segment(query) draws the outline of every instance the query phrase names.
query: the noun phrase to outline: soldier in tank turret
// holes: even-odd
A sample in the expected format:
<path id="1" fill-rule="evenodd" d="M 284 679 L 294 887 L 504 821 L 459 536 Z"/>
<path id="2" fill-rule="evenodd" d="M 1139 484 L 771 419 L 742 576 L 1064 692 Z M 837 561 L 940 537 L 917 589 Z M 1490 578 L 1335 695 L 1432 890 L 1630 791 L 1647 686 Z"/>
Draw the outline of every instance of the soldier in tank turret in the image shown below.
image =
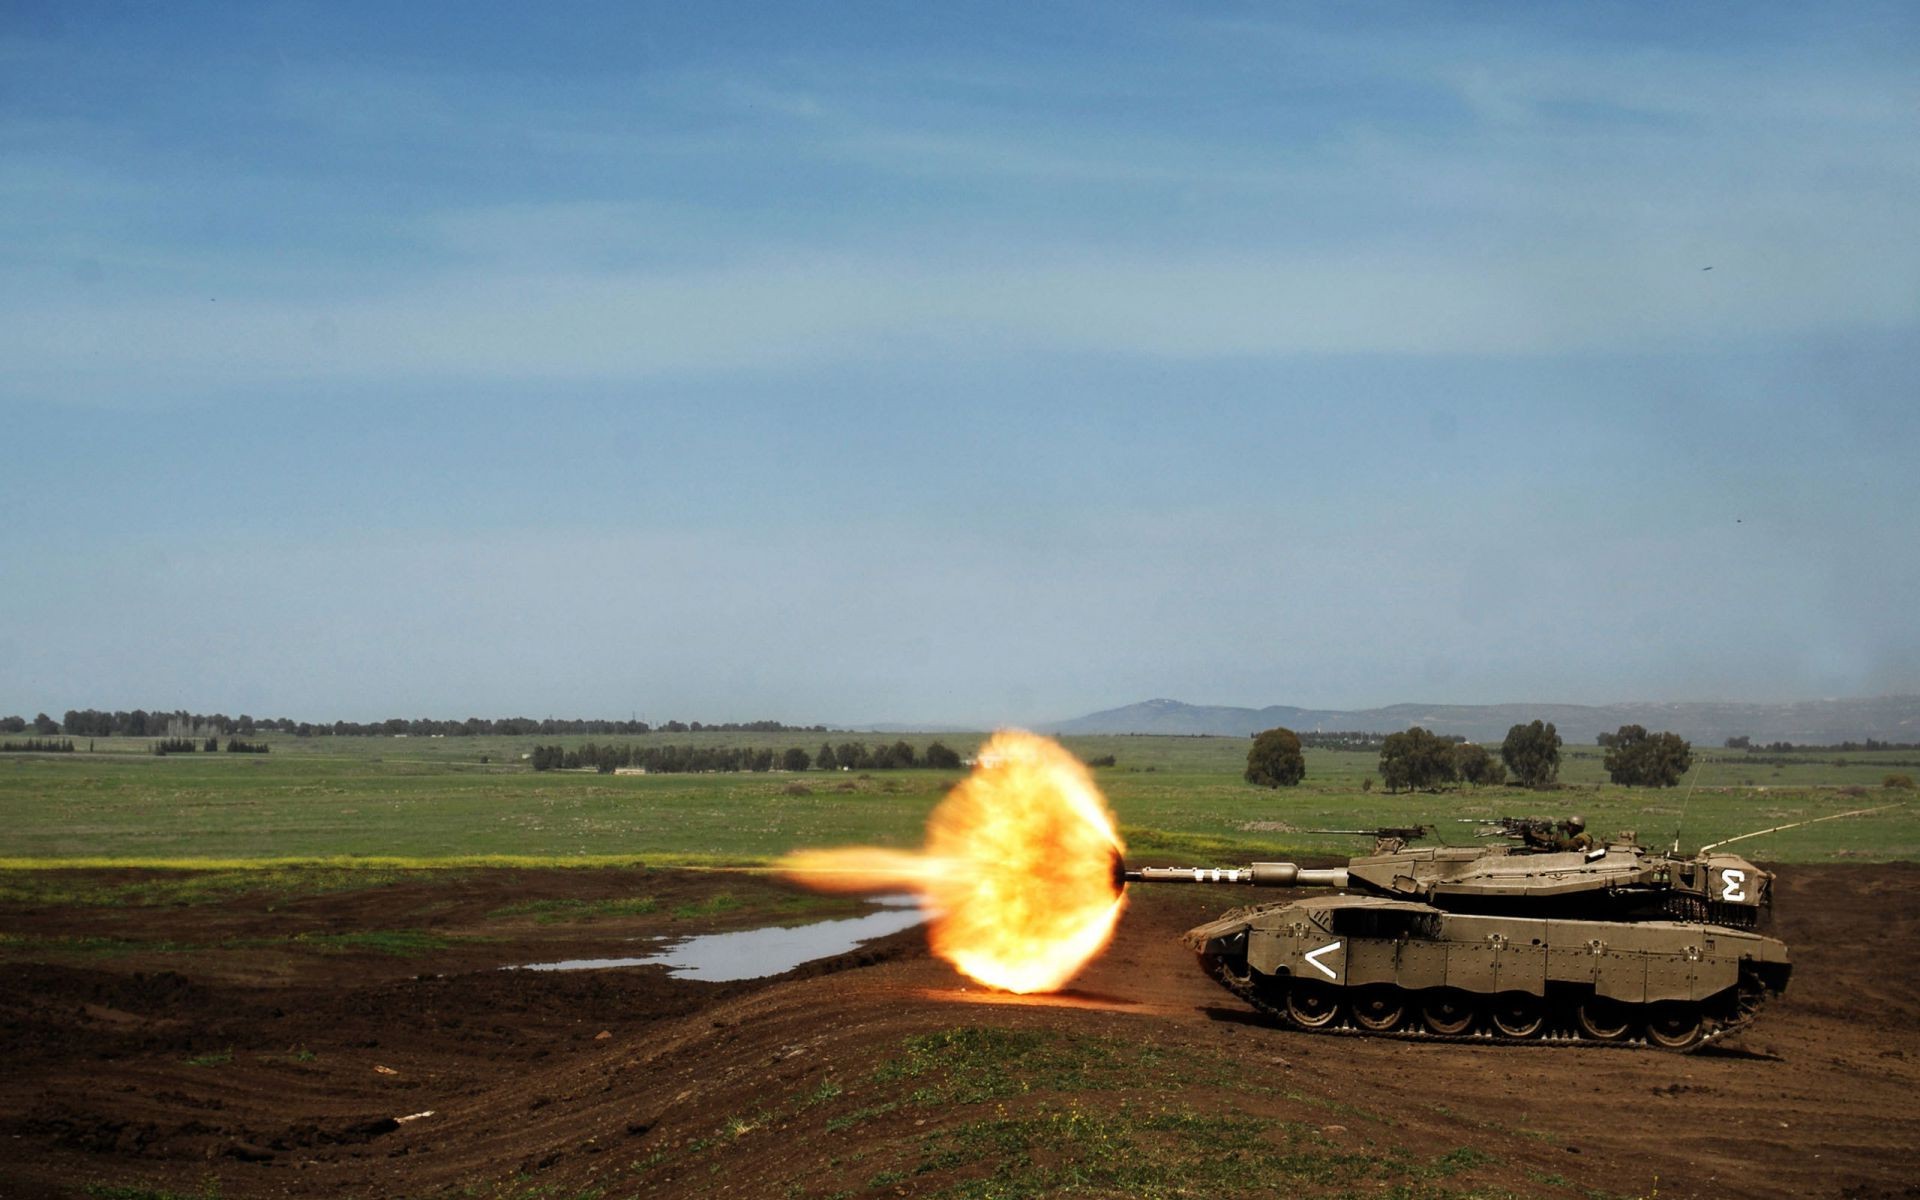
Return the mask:
<path id="1" fill-rule="evenodd" d="M 1546 819 L 1506 819 L 1501 823 L 1511 836 L 1518 835 L 1529 851 L 1546 853 L 1589 850 L 1593 844 L 1592 836 L 1586 832 L 1584 817 L 1575 815 L 1556 823 Z"/>
<path id="2" fill-rule="evenodd" d="M 1592 848 L 1593 840 L 1590 834 L 1586 832 L 1584 817 L 1576 815 L 1568 818 L 1561 823 L 1558 850 L 1586 852 Z"/>

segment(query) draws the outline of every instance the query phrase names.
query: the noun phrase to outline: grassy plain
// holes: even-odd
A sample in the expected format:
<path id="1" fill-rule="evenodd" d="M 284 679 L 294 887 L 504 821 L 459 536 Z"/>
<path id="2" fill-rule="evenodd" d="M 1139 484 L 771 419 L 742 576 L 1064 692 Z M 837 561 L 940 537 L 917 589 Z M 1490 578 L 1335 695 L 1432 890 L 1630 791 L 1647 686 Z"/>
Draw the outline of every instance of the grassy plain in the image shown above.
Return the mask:
<path id="1" fill-rule="evenodd" d="M 229 869 L 277 861 L 360 868 L 528 864 L 757 865 L 791 848 L 859 843 L 909 847 L 918 841 L 925 815 L 959 776 L 953 772 L 903 771 L 627 776 L 531 771 L 520 757 L 537 742 L 583 743 L 588 738 L 269 738 L 272 753 L 150 756 L 147 739 L 96 739 L 70 755 L 0 755 L 0 867 L 145 864 Z M 1365 840 L 1309 832 L 1318 828 L 1435 823 L 1445 841 L 1468 842 L 1477 817 L 1582 813 L 1597 831 L 1636 829 L 1649 844 L 1680 838 L 1686 847 L 1789 822 L 1909 799 L 1914 793 L 1880 787 L 1887 774 L 1920 774 L 1920 751 L 1774 756 L 1705 750 L 1686 785 L 1662 791 L 1607 785 L 1598 748 L 1569 745 L 1563 752 L 1562 788 L 1545 793 L 1503 787 L 1392 796 L 1363 784 L 1377 770 L 1377 755 L 1309 750 L 1307 783 L 1277 792 L 1253 788 L 1240 779 L 1247 742 L 1236 738 L 1117 736 L 1064 739 L 1083 757 L 1113 755 L 1117 765 L 1096 771 L 1136 861 L 1206 861 L 1357 852 Z M 1888 861 L 1920 858 L 1920 804 L 1769 835 L 1740 844 L 1749 856 L 1773 861 Z M 821 741 L 892 741 L 892 735 L 699 733 L 598 740 L 817 748 Z M 918 748 L 940 739 L 967 754 L 980 740 L 974 735 L 912 736 Z"/>

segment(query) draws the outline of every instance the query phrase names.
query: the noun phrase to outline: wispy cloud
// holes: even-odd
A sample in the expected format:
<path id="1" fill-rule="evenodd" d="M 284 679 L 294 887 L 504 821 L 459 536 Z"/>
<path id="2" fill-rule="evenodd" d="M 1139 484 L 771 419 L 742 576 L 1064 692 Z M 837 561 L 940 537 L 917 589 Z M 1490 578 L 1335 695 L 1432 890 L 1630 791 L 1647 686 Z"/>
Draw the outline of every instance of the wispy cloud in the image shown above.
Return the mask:
<path id="1" fill-rule="evenodd" d="M 643 379 L 856 361 L 965 358 L 1014 349 L 1179 359 L 1337 354 L 1547 355 L 1574 352 L 1672 350 L 1853 328 L 1894 328 L 1920 320 L 1920 259 L 1910 244 L 1875 248 L 1871 232 L 1774 248 L 1706 231 L 1582 249 L 1375 251 L 1150 257 L 1101 255 L 976 262 L 915 262 L 817 254 L 658 270 L 536 272 L 499 265 L 373 294 L 262 301 L 185 292 L 127 300 L 45 296 L 14 298 L 0 332 L 14 397 L 100 401 L 115 391 L 194 393 L 326 379 L 423 383 L 434 379 L 579 380 Z M 605 222 L 623 226 L 630 214 L 571 209 L 516 219 L 573 231 L 611 254 Z M 579 243 L 535 256 L 580 256 Z"/>

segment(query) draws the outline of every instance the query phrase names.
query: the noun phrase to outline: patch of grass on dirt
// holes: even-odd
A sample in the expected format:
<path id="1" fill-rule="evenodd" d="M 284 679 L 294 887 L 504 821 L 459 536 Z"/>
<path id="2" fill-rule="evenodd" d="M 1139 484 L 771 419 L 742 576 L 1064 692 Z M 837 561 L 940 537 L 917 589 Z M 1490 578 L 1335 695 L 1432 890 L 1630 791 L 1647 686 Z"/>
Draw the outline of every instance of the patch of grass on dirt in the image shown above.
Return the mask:
<path id="1" fill-rule="evenodd" d="M 803 1109 L 838 1098 L 845 1091 L 840 1083 L 830 1079 L 823 1079 L 817 1087 L 800 1101 L 798 1107 Z"/>
<path id="2" fill-rule="evenodd" d="M 715 916 L 738 911 L 746 906 L 746 902 L 730 894 L 723 893 L 702 900 L 676 906 L 671 913 L 677 919 L 694 919 Z"/>
<path id="3" fill-rule="evenodd" d="M 336 952 L 367 951 L 402 957 L 442 950 L 461 940 L 414 929 L 403 929 L 296 935 L 290 941 L 292 945 Z"/>
<path id="4" fill-rule="evenodd" d="M 137 952 L 179 953 L 205 949 L 208 944 L 165 940 L 146 941 L 106 936 L 43 936 L 0 933 L 0 958 L 15 959 L 36 959 L 47 954 L 59 958 L 115 957 Z"/>
<path id="5" fill-rule="evenodd" d="M 1098 1088 L 1154 1089 L 1176 1074 L 1186 1085 L 1223 1082 L 1219 1065 L 1181 1052 L 1177 1066 L 1161 1048 L 1106 1038 L 981 1027 L 963 1027 L 905 1038 L 900 1055 L 882 1062 L 873 1070 L 872 1081 L 882 1085 L 899 1081 L 919 1082 L 910 1099 L 919 1104 L 966 1104 L 1045 1091 L 1068 1093 Z"/>
<path id="6" fill-rule="evenodd" d="M 870 1105 L 829 1119 L 826 1124 L 826 1129 L 830 1132 L 840 1132 L 895 1111 L 901 1107 L 900 1102 L 885 1102 L 880 1104 Z"/>
<path id="7" fill-rule="evenodd" d="M 1450 1176 L 1459 1172 L 1494 1163 L 1498 1160 L 1493 1155 L 1469 1146 L 1461 1146 L 1435 1159 L 1430 1169 L 1440 1176 Z"/>
<path id="8" fill-rule="evenodd" d="M 1113 1107 L 1083 1105 L 1078 1099 L 1062 1104 L 1045 1104 L 1025 1115 L 1003 1115 L 1004 1110 L 937 1130 L 923 1138 L 913 1175 L 988 1169 L 985 1175 L 958 1180 L 928 1194 L 960 1200 L 984 1200 L 1081 1192 L 1148 1197 L 1202 1194 L 1276 1194 L 1333 1189 L 1414 1200 L 1491 1200 L 1512 1194 L 1490 1189 L 1451 1190 L 1427 1181 L 1465 1168 L 1448 1155 L 1433 1163 L 1335 1147 L 1306 1125 L 1246 1115 L 1123 1103 Z"/>
<path id="9" fill-rule="evenodd" d="M 234 1054 L 230 1046 L 227 1050 L 190 1057 L 185 1060 L 186 1065 L 198 1067 L 208 1067 L 229 1065 L 233 1060 Z"/>
<path id="10" fill-rule="evenodd" d="M 674 906 L 667 914 L 678 920 L 694 920 L 723 915 L 764 915 L 777 920 L 814 917 L 823 914 L 854 913 L 862 902 L 853 898 L 806 894 L 779 894 L 743 897 L 728 893 Z M 597 920 L 653 915 L 661 910 L 661 901 L 652 895 L 598 899 L 540 899 L 518 902 L 488 912 L 490 921 L 530 917 L 538 924 L 589 923 Z"/>
<path id="11" fill-rule="evenodd" d="M 1275 1089 L 1276 1093 L 1286 1099 L 1299 1103 L 1312 1105 L 1343 1117 L 1366 1120 L 1388 1126 L 1396 1126 L 1401 1124 L 1396 1118 L 1359 1107 L 1350 1103 L 1325 1097 L 1314 1096 L 1291 1089 Z"/>
<path id="12" fill-rule="evenodd" d="M 1120 1060 L 1113 1048 L 1093 1039 L 982 1027 L 964 1027 L 905 1038 L 902 1055 L 882 1062 L 873 1072 L 874 1082 L 916 1081 L 922 1084 L 912 1095 L 921 1104 L 975 1103 L 1041 1090 L 1076 1091 L 1092 1086 L 1097 1077 L 1117 1077 Z"/>
<path id="13" fill-rule="evenodd" d="M 463 877 L 464 872 L 272 866 L 254 869 L 193 870 L 156 874 L 135 880 L 102 879 L 87 872 L 28 870 L 0 871 L 0 903 L 50 907 L 128 907 L 187 906 L 218 903 L 245 895 L 268 895 L 281 898 L 330 894 L 379 887 L 404 880 L 453 881 Z"/>
<path id="14" fill-rule="evenodd" d="M 309 949 L 327 953 L 366 951 L 402 957 L 432 952 L 480 939 L 438 935 L 413 929 L 298 934 L 283 938 L 230 938 L 215 942 L 189 942 L 94 936 L 65 936 L 45 937 L 0 933 L 0 960 L 27 960 L 108 957 L 121 957 L 134 954 L 173 954 L 197 952 L 272 949 Z"/>
<path id="15" fill-rule="evenodd" d="M 1337 1144 L 1313 1124 L 1270 1111 L 1286 1095 L 1218 1055 L 1144 1045 L 1134 1040 L 1054 1032 L 966 1026 L 902 1038 L 896 1052 L 853 1079 L 822 1078 L 770 1111 L 729 1119 L 681 1148 L 634 1164 L 639 1175 L 672 1162 L 687 1170 L 735 1142 L 822 1112 L 829 1135 L 857 1129 L 872 1153 L 866 1191 L 906 1187 L 916 1194 L 971 1200 L 1082 1193 L 1150 1197 L 1202 1194 L 1363 1194 L 1409 1200 L 1497 1200 L 1509 1193 L 1475 1187 L 1469 1174 L 1498 1160 L 1468 1145 L 1434 1157 L 1420 1157 L 1367 1143 Z M 1221 1103 L 1205 1112 L 1174 1096 L 1198 1087 Z"/>
<path id="16" fill-rule="evenodd" d="M 653 914 L 659 907 L 659 899 L 649 896 L 593 900 L 573 899 L 548 899 L 524 901 L 493 910 L 486 915 L 491 920 L 503 920 L 530 916 L 538 923 L 590 922 L 602 918 L 614 918 Z"/>

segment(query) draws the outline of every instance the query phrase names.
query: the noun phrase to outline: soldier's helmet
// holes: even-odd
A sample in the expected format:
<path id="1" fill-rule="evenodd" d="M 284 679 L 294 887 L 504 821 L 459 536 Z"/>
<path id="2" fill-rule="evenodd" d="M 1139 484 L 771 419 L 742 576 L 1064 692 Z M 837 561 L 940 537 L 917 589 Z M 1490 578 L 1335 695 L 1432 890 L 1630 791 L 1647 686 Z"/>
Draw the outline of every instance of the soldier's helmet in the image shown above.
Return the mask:
<path id="1" fill-rule="evenodd" d="M 1583 817 L 1578 815 L 1575 815 L 1568 818 L 1565 823 L 1566 828 L 1569 833 L 1578 833 L 1584 830 L 1586 824 Z"/>

